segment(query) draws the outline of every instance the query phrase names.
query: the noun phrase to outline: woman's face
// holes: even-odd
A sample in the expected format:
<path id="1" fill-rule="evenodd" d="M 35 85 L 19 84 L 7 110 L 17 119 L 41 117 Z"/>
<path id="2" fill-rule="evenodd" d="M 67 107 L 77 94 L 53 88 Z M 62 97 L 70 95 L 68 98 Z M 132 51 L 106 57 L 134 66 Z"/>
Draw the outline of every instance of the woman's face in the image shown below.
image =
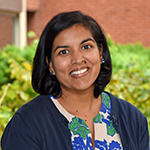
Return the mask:
<path id="1" fill-rule="evenodd" d="M 64 30 L 58 34 L 54 40 L 52 50 L 52 61 L 50 64 L 49 69 L 53 71 L 53 75 L 56 75 L 57 78 L 60 83 L 60 84 L 62 91 L 65 90 L 69 91 L 67 90 L 79 91 L 86 90 L 90 88 L 93 89 L 94 85 L 94 83 L 99 74 L 101 65 L 102 54 L 102 50 L 100 51 L 97 46 L 96 42 L 93 37 L 90 31 L 86 28 L 81 25 L 75 25 L 65 30 Z"/>

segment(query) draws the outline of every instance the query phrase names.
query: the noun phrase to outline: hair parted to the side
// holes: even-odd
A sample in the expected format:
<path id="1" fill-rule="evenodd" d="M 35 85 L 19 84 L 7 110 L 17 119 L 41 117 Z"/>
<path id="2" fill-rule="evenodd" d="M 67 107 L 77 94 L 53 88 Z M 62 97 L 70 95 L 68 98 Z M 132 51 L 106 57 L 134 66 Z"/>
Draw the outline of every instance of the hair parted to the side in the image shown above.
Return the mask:
<path id="1" fill-rule="evenodd" d="M 96 80 L 94 84 L 95 84 L 94 96 L 97 98 L 104 90 L 104 89 L 109 82 L 111 78 L 112 70 L 111 59 L 110 54 L 107 43 L 106 38 L 102 30 L 98 24 L 93 18 L 78 11 L 71 11 L 73 12 L 69 12 L 61 13 L 55 16 L 49 21 L 41 35 L 37 48 L 33 63 L 32 80 L 32 84 L 33 88 L 37 93 L 44 94 L 49 94 L 58 97 L 61 95 L 61 91 L 60 84 L 56 77 L 56 76 L 50 74 L 48 63 L 51 63 L 52 48 L 53 42 L 56 36 L 62 31 L 76 24 L 80 24 L 82 25 L 90 30 L 96 42 L 99 49 L 103 48 L 103 53 L 102 53 L 104 60 L 105 58 L 105 63 L 101 63 L 101 69 L 99 75 Z M 46 60 L 46 56 L 48 58 L 48 62 L 47 64 Z"/>

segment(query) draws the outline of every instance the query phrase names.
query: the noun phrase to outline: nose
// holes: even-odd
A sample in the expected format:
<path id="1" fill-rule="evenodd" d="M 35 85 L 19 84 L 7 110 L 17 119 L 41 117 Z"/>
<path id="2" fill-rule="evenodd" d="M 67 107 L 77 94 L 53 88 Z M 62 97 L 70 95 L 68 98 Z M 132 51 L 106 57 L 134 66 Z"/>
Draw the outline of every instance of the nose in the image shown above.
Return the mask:
<path id="1" fill-rule="evenodd" d="M 83 62 L 85 63 L 86 62 L 82 52 L 78 51 L 74 51 L 76 52 L 73 52 L 71 59 L 71 63 L 74 64 L 79 64 Z"/>

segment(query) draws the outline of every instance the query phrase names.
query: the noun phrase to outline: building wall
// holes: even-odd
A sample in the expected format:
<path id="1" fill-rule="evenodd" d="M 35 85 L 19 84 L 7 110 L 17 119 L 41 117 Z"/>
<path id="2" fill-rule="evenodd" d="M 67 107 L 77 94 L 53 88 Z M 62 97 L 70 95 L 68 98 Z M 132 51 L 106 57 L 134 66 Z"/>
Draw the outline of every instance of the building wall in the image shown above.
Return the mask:
<path id="1" fill-rule="evenodd" d="M 13 19 L 22 9 L 22 0 L 0 0 L 0 48 L 1 48 L 8 44 L 13 44 Z"/>
<path id="2" fill-rule="evenodd" d="M 44 27 L 49 20 L 55 15 L 60 12 L 78 10 L 82 11 L 87 14 L 90 15 L 97 20 L 100 25 L 104 28 L 106 34 L 110 34 L 113 40 L 118 43 L 133 43 L 138 41 L 142 42 L 142 44 L 146 46 L 150 46 L 150 39 L 149 41 L 150 35 L 150 1 L 148 0 L 129 0 L 131 1 L 123 0 L 110 1 L 102 0 L 84 0 L 80 1 L 74 0 L 28 0 L 26 1 L 30 1 L 30 9 L 31 7 L 31 1 L 36 1 L 36 10 L 32 11 L 28 9 L 29 13 L 28 14 L 28 31 L 31 30 L 35 31 L 38 37 L 39 37 Z"/>
<path id="3" fill-rule="evenodd" d="M 150 0 L 129 0 L 131 1 L 123 0 L 109 1 L 103 0 L 81 0 L 83 1 L 75 0 L 26 0 L 27 14 L 27 27 L 28 31 L 32 30 L 36 32 L 38 39 L 45 26 L 50 19 L 55 15 L 60 12 L 78 10 L 82 11 L 87 14 L 90 15 L 98 21 L 98 22 L 104 29 L 106 34 L 110 34 L 112 39 L 116 42 L 121 43 L 133 43 L 139 41 L 144 45 L 150 47 L 150 39 L 149 41 L 150 35 Z M 13 43 L 13 17 L 20 12 L 22 8 L 21 9 L 22 0 L 7 0 L 0 0 L 0 47 L 4 46 L 4 45 Z"/>
<path id="4" fill-rule="evenodd" d="M 0 10 L 6 12 L 12 12 L 17 13 L 15 12 L 20 12 L 22 8 L 21 3 L 22 5 L 22 0 L 0 0 Z"/>
<path id="5" fill-rule="evenodd" d="M 0 48 L 5 46 L 7 44 L 12 44 L 13 42 L 13 17 L 10 15 L 8 15 L 0 14 Z"/>
<path id="6" fill-rule="evenodd" d="M 39 5 L 39 0 L 26 0 L 26 6 L 28 11 L 33 12 L 37 10 Z"/>

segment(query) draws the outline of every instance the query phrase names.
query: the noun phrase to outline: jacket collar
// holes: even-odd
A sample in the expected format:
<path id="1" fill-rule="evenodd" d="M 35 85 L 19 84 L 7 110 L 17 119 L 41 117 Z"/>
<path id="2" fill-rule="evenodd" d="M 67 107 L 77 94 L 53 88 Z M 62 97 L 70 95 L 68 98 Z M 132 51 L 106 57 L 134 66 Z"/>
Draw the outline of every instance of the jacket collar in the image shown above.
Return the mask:
<path id="1" fill-rule="evenodd" d="M 123 150 L 128 150 L 129 148 L 129 144 L 130 142 L 128 137 L 129 137 L 125 120 L 123 118 L 125 114 L 126 116 L 126 113 L 122 107 L 123 107 L 122 102 L 123 104 L 123 100 L 121 100 L 110 93 L 108 92 L 104 92 L 106 93 L 110 96 L 111 102 L 111 114 L 110 116 L 113 123 L 113 125 L 118 132 L 120 136 L 123 148 L 125 149 Z"/>
<path id="2" fill-rule="evenodd" d="M 62 115 L 57 108 L 49 96 L 50 102 L 49 100 L 50 104 L 50 110 L 53 115 L 66 126 L 68 126 L 68 122 L 69 123 L 65 116 Z"/>

